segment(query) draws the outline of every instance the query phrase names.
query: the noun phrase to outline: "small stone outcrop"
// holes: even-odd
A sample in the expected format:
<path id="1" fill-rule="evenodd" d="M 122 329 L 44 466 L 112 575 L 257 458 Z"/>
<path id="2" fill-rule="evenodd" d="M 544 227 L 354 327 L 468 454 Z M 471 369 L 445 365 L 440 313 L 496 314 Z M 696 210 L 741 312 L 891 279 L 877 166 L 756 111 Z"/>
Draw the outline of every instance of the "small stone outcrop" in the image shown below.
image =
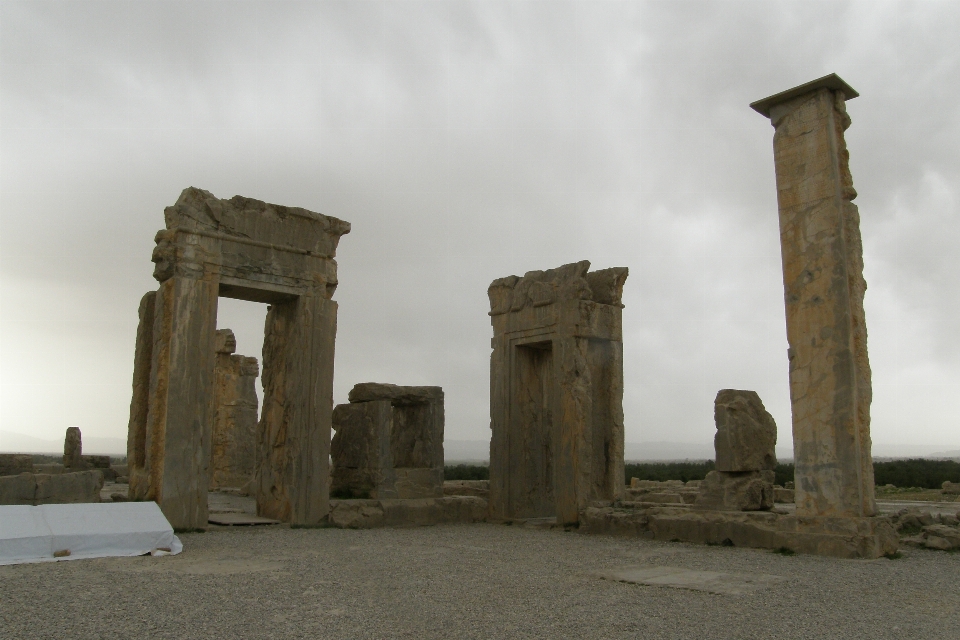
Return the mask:
<path id="1" fill-rule="evenodd" d="M 774 485 L 776 463 L 775 448 L 777 433 L 775 421 L 765 408 L 757 393 L 753 391 L 725 389 L 718 392 L 715 402 L 715 422 L 717 430 L 715 438 L 716 470 L 709 472 L 700 486 L 695 507 L 702 509 L 736 511 L 751 511 L 770 510 L 774 503 Z"/>

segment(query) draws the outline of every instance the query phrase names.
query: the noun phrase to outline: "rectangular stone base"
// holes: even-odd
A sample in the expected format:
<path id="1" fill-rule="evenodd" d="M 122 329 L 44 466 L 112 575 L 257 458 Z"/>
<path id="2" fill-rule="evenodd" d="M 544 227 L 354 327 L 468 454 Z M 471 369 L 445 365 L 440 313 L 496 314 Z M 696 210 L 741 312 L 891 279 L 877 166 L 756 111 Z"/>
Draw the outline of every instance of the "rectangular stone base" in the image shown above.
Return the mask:
<path id="1" fill-rule="evenodd" d="M 900 539 L 888 518 L 800 517 L 772 512 L 744 512 L 693 510 L 681 508 L 661 507 L 642 509 L 623 509 L 611 507 L 587 508 L 581 515 L 580 531 L 586 533 L 600 533 L 635 536 L 666 541 L 675 540 L 705 544 L 732 544 L 736 546 L 772 549 L 788 548 L 796 552 L 843 558 L 875 558 L 896 552 Z"/>
<path id="2" fill-rule="evenodd" d="M 440 498 L 417 499 L 349 500 L 331 500 L 328 521 L 334 527 L 360 529 L 386 527 L 422 526 L 441 524 L 485 522 L 487 513 L 487 500 L 472 496 L 447 496 Z"/>

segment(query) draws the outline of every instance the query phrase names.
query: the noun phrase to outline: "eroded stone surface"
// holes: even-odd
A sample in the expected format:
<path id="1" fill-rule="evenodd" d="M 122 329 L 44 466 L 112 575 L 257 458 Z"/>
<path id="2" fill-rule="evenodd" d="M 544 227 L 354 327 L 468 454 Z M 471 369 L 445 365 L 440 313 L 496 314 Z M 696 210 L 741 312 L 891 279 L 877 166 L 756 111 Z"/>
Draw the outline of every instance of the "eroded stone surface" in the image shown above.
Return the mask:
<path id="1" fill-rule="evenodd" d="M 17 476 L 0 477 L 0 504 L 10 504 L 29 505 L 100 502 L 100 492 L 104 484 L 103 474 L 98 469 L 49 475 L 43 474 L 23 473 Z"/>
<path id="2" fill-rule="evenodd" d="M 775 446 L 777 439 L 777 427 L 773 418 L 766 410 L 757 393 L 753 391 L 725 389 L 718 392 L 715 402 L 715 423 L 717 430 L 715 437 L 716 470 L 722 472 L 746 472 L 766 470 L 775 470 L 776 464 Z"/>
<path id="3" fill-rule="evenodd" d="M 22 473 L 31 473 L 35 470 L 32 460 L 32 456 L 23 454 L 0 454 L 0 476 L 9 476 L 18 475 Z"/>
<path id="4" fill-rule="evenodd" d="M 621 290 L 628 274 L 627 268 L 614 268 L 590 273 L 588 260 L 545 271 L 530 271 L 522 277 L 511 276 L 493 281 L 488 290 L 493 331 L 491 363 L 491 396 L 490 517 L 501 520 L 554 517 L 561 523 L 577 523 L 580 510 L 593 501 L 619 499 L 624 489 L 623 454 Z"/>

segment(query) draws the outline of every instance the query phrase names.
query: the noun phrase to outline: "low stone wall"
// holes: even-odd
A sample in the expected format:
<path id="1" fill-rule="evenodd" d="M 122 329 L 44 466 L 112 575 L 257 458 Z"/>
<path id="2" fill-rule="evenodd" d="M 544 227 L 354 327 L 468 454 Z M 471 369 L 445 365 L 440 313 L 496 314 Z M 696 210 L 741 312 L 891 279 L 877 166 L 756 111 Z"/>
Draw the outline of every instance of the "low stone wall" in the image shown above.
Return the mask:
<path id="1" fill-rule="evenodd" d="M 342 500 L 331 500 L 328 521 L 333 527 L 363 529 L 385 527 L 425 526 L 441 524 L 485 522 L 487 514 L 487 501 L 474 496 L 447 496 L 442 498 L 366 500 L 362 499 Z"/>
<path id="2" fill-rule="evenodd" d="M 897 552 L 899 536 L 888 518 L 804 518 L 772 512 L 715 511 L 663 506 L 633 509 L 618 505 L 588 508 L 581 515 L 580 532 L 633 536 L 659 540 L 773 549 L 787 548 L 797 552 L 845 558 L 873 558 Z"/>
<path id="3" fill-rule="evenodd" d="M 489 480 L 453 480 L 443 482 L 443 492 L 445 496 L 472 496 L 487 499 L 489 492 Z"/>
<path id="4" fill-rule="evenodd" d="M 31 505 L 100 502 L 100 492 L 104 483 L 103 475 L 99 469 L 72 473 L 50 474 L 41 474 L 25 473 L 15 476 L 0 477 L 0 504 L 9 505 Z"/>
<path id="5" fill-rule="evenodd" d="M 30 473 L 34 472 L 34 467 L 32 461 L 32 456 L 23 454 L 0 454 L 0 476 L 11 476 L 18 475 L 22 473 Z"/>

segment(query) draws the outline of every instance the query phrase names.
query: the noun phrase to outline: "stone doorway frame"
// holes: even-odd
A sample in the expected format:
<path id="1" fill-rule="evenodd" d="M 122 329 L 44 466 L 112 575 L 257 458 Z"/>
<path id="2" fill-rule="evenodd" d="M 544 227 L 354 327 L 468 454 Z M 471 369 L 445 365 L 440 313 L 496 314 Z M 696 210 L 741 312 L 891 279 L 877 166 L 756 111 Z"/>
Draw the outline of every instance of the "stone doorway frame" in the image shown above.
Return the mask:
<path id="1" fill-rule="evenodd" d="M 337 303 L 331 299 L 337 285 L 335 253 L 340 237 L 350 231 L 350 223 L 303 209 L 270 204 L 239 196 L 223 201 L 193 186 L 183 191 L 176 204 L 164 210 L 166 229 L 158 232 L 152 259 L 160 289 L 146 294 L 141 300 L 128 438 L 130 499 L 155 500 L 175 529 L 206 529 L 212 425 L 217 304 L 219 296 L 268 304 L 263 351 L 263 404 L 258 431 L 258 457 L 254 482 L 258 515 L 298 524 L 318 524 L 329 512 L 329 458 Z"/>

